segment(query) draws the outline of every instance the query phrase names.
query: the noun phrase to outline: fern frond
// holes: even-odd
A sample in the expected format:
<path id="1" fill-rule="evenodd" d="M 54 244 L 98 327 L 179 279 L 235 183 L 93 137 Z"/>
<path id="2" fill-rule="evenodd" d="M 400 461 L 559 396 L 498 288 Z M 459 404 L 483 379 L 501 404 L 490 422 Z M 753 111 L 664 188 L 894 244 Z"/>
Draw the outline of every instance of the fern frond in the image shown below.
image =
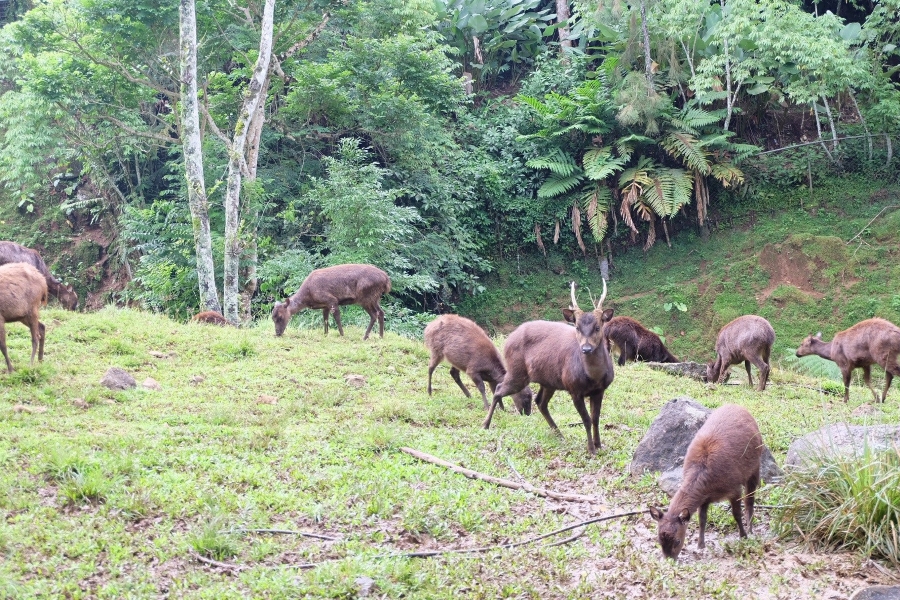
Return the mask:
<path id="1" fill-rule="evenodd" d="M 590 180 L 601 181 L 606 179 L 617 172 L 622 170 L 627 162 L 627 158 L 617 157 L 613 157 L 610 147 L 606 147 L 599 149 L 593 149 L 586 152 L 582 159 L 582 163 L 585 174 Z"/>
<path id="2" fill-rule="evenodd" d="M 611 191 L 607 186 L 595 185 L 588 188 L 581 198 L 581 203 L 587 218 L 588 223 L 595 240 L 599 242 L 603 240 L 608 229 L 608 218 L 609 214 L 612 209 L 612 196 Z"/>
<path id="3" fill-rule="evenodd" d="M 742 183 L 744 180 L 744 175 L 741 169 L 730 163 L 721 163 L 712 165 L 711 174 L 714 178 L 721 182 L 725 187 Z"/>
<path id="4" fill-rule="evenodd" d="M 550 175 L 538 190 L 537 194 L 538 198 L 550 198 L 558 196 L 567 192 L 578 186 L 584 178 L 580 172 L 575 174 L 567 176 L 560 175 L 555 173 Z"/>
<path id="5" fill-rule="evenodd" d="M 683 205 L 690 204 L 693 187 L 693 179 L 690 173 L 683 169 L 663 168 L 656 170 L 653 174 L 653 182 L 651 186 L 645 187 L 641 199 L 656 215 L 663 218 L 674 216 Z"/>
<path id="6" fill-rule="evenodd" d="M 758 146 L 750 144 L 731 144 L 729 148 L 732 154 L 732 161 L 736 164 L 749 157 L 754 156 L 759 153 L 761 149 Z"/>
<path id="7" fill-rule="evenodd" d="M 691 169 L 698 171 L 704 175 L 710 174 L 710 153 L 704 149 L 703 143 L 692 135 L 682 132 L 676 132 L 668 135 L 661 142 L 662 147 L 674 158 L 678 159 Z"/>
<path id="8" fill-rule="evenodd" d="M 697 135 L 702 128 L 719 122 L 724 117 L 716 111 L 708 111 L 697 108 L 685 108 L 671 119 L 672 124 L 678 128 L 695 135 Z"/>
<path id="9" fill-rule="evenodd" d="M 526 166 L 538 169 L 547 169 L 555 174 L 563 176 L 570 176 L 577 172 L 580 173 L 581 171 L 572 156 L 564 152 L 558 148 L 554 148 L 550 154 L 544 156 L 531 159 L 526 162 Z"/>
<path id="10" fill-rule="evenodd" d="M 553 114 L 553 109 L 539 99 L 533 97 L 520 95 L 515 98 L 528 106 L 542 117 L 546 117 Z"/>

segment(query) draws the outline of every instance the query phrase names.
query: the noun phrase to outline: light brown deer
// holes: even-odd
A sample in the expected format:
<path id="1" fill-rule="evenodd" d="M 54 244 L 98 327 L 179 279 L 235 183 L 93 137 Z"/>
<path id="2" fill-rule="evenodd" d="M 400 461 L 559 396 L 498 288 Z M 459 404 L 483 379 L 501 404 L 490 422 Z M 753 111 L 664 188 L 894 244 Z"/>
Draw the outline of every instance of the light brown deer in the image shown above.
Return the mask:
<path id="1" fill-rule="evenodd" d="M 46 305 L 48 298 L 48 292 L 46 280 L 42 273 L 30 265 L 23 263 L 13 263 L 0 266 L 0 349 L 5 359 L 8 372 L 13 370 L 7 349 L 5 323 L 21 322 L 30 328 L 32 343 L 31 364 L 33 363 L 37 351 L 39 361 L 43 361 L 45 327 L 39 320 L 39 311 L 41 306 Z"/>
<path id="2" fill-rule="evenodd" d="M 451 364 L 450 374 L 467 398 L 472 396 L 461 380 L 460 372 L 465 371 L 475 384 L 482 396 L 485 411 L 489 408 L 484 384 L 485 380 L 493 393 L 506 376 L 506 370 L 497 348 L 481 327 L 474 322 L 458 315 L 447 314 L 435 318 L 424 330 L 424 343 L 431 353 L 428 374 L 428 394 L 432 395 L 432 375 L 437 366 L 445 359 Z M 531 415 L 532 391 L 527 387 L 512 396 L 519 414 Z M 503 409 L 502 400 L 499 407 Z"/>
<path id="3" fill-rule="evenodd" d="M 567 322 L 574 323 L 574 327 L 559 322 L 533 321 L 522 324 L 507 339 L 504 350 L 507 372 L 506 377 L 494 393 L 493 402 L 483 426 L 489 429 L 494 410 L 503 397 L 519 392 L 531 381 L 541 386 L 534 401 L 550 427 L 559 434 L 559 429 L 549 413 L 549 401 L 557 390 L 565 389 L 570 395 L 586 429 L 588 454 L 595 455 L 599 445 L 599 417 L 604 393 L 614 379 L 613 366 L 603 330 L 604 326 L 613 316 L 613 309 L 603 310 L 602 304 L 607 292 L 605 278 L 602 295 L 594 310 L 587 312 L 580 311 L 575 296 L 575 282 L 571 283 L 571 307 L 562 311 Z M 591 411 L 589 416 L 585 404 L 585 397 L 589 397 Z"/>
<path id="4" fill-rule="evenodd" d="M 821 341 L 821 331 L 816 336 L 808 335 L 796 352 L 796 356 L 800 357 L 814 354 L 836 363 L 841 371 L 845 388 L 844 401 L 849 401 L 849 388 L 852 371 L 857 368 L 862 368 L 865 382 L 873 394 L 875 402 L 879 401 L 878 394 L 871 384 L 871 365 L 876 364 L 885 369 L 885 383 L 880 402 L 884 402 L 894 376 L 900 376 L 900 367 L 897 362 L 900 351 L 900 327 L 884 319 L 872 317 L 836 334 L 831 342 Z"/>
<path id="5" fill-rule="evenodd" d="M 340 334 L 343 335 L 339 306 L 353 304 L 359 304 L 371 318 L 363 339 L 367 339 L 377 319 L 379 326 L 379 334 L 383 338 L 384 331 L 384 313 L 380 306 L 380 297 L 391 290 L 390 280 L 386 272 L 371 265 L 363 264 L 345 264 L 315 270 L 305 279 L 296 293 L 291 296 L 284 302 L 276 302 L 272 312 L 272 318 L 275 324 L 276 336 L 281 336 L 292 316 L 304 308 L 322 309 L 326 336 L 329 328 L 328 318 L 329 313 L 333 315 Z"/>
<path id="6" fill-rule="evenodd" d="M 654 506 L 649 507 L 652 518 L 658 522 L 658 537 L 664 556 L 676 560 L 683 547 L 689 520 L 698 509 L 700 526 L 698 548 L 704 548 L 708 506 L 712 503 L 727 499 L 730 503 L 733 516 L 738 526 L 740 537 L 746 537 L 748 529 L 751 534 L 755 492 L 760 480 L 760 459 L 764 447 L 757 423 L 750 413 L 742 406 L 726 404 L 711 413 L 690 444 L 684 460 L 682 484 L 665 512 Z M 744 497 L 747 526 L 746 531 L 741 516 L 741 501 Z"/>
<path id="7" fill-rule="evenodd" d="M 725 376 L 730 366 L 744 361 L 750 387 L 754 386 L 751 373 L 751 363 L 759 369 L 759 391 L 765 390 L 770 370 L 769 358 L 775 339 L 775 333 L 770 323 L 762 317 L 754 315 L 745 315 L 735 319 L 723 327 L 719 332 L 715 346 L 717 360 L 707 365 L 707 381 L 711 383 L 719 383 Z"/>

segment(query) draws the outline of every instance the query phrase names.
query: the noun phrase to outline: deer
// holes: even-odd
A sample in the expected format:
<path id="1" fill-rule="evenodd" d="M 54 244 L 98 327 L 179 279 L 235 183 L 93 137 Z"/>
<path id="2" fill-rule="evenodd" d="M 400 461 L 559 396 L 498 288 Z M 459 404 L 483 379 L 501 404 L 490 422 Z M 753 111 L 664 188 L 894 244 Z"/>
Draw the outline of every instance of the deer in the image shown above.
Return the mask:
<path id="1" fill-rule="evenodd" d="M 720 383 L 727 373 L 730 366 L 744 361 L 750 388 L 754 386 L 751 373 L 751 363 L 759 369 L 759 383 L 757 388 L 760 392 L 765 390 L 770 370 L 769 359 L 776 335 L 771 325 L 765 318 L 754 315 L 745 315 L 735 319 L 723 327 L 719 332 L 715 346 L 717 356 L 716 360 L 707 364 L 707 382 L 712 383 Z"/>
<path id="2" fill-rule="evenodd" d="M 583 312 L 578 306 L 575 294 L 575 281 L 571 282 L 571 306 L 562 312 L 567 323 L 574 324 L 574 328 L 565 323 L 545 321 L 532 321 L 524 323 L 511 333 L 504 346 L 504 355 L 507 367 L 506 377 L 494 392 L 493 401 L 483 425 L 484 429 L 489 429 L 494 411 L 503 397 L 519 392 L 530 382 L 537 383 L 540 387 L 534 402 L 552 430 L 561 434 L 548 409 L 549 401 L 557 390 L 566 390 L 570 395 L 587 432 L 587 451 L 592 457 L 600 445 L 599 434 L 599 416 L 605 391 L 613 381 L 613 365 L 604 333 L 604 326 L 613 316 L 613 309 L 603 309 L 602 304 L 607 292 L 606 281 L 603 278 L 603 292 L 597 304 L 591 311 Z M 591 411 L 589 417 L 585 404 L 585 397 L 589 397 Z"/>
<path id="3" fill-rule="evenodd" d="M 814 354 L 836 363 L 841 371 L 845 388 L 844 401 L 849 402 L 849 388 L 852 371 L 857 368 L 862 368 L 865 383 L 873 394 L 875 402 L 879 401 L 878 395 L 871 383 L 871 365 L 876 364 L 885 368 L 885 384 L 880 401 L 884 403 L 894 376 L 900 376 L 900 367 L 897 362 L 900 351 L 900 327 L 884 319 L 872 318 L 860 322 L 845 330 L 836 333 L 831 343 L 821 340 L 822 332 L 808 336 L 796 351 L 796 356 L 801 357 Z"/>
<path id="4" fill-rule="evenodd" d="M 679 359 L 667 349 L 658 335 L 646 328 L 639 322 L 631 317 L 623 316 L 618 316 L 611 319 L 605 326 L 605 336 L 619 351 L 618 366 L 624 366 L 626 360 L 669 363 L 679 363 Z"/>
<path id="5" fill-rule="evenodd" d="M 684 545 L 688 521 L 699 508 L 699 549 L 705 548 L 705 533 L 708 506 L 712 503 L 728 499 L 741 537 L 747 537 L 747 530 L 751 533 L 755 494 L 760 481 L 760 461 L 763 449 L 762 438 L 756 421 L 746 409 L 738 405 L 726 404 L 712 412 L 690 443 L 684 461 L 682 483 L 666 512 L 655 506 L 649 506 L 651 517 L 658 522 L 658 537 L 664 556 L 676 560 Z M 741 501 L 743 497 L 747 527 L 746 531 L 741 516 Z"/>
<path id="6" fill-rule="evenodd" d="M 388 274 L 372 265 L 362 264 L 344 264 L 312 271 L 297 291 L 283 302 L 276 302 L 272 312 L 276 336 L 281 336 L 292 316 L 304 308 L 323 309 L 324 331 L 327 336 L 329 329 L 329 313 L 333 315 L 340 335 L 344 335 L 340 317 L 339 305 L 359 304 L 371 318 L 362 340 L 367 340 L 377 318 L 379 325 L 379 334 L 383 339 L 384 331 L 384 313 L 380 305 L 380 297 L 392 290 Z"/>
<path id="7" fill-rule="evenodd" d="M 489 408 L 484 382 L 488 383 L 493 394 L 506 375 L 506 369 L 497 348 L 482 328 L 469 319 L 454 314 L 444 314 L 435 319 L 424 329 L 424 341 L 431 354 L 428 372 L 428 395 L 432 396 L 432 375 L 437 366 L 445 359 L 451 364 L 450 374 L 466 397 L 470 398 L 471 394 L 462 382 L 460 376 L 461 371 L 466 372 L 481 393 L 485 411 Z M 527 386 L 513 396 L 513 402 L 519 414 L 531 415 L 532 393 Z M 500 409 L 504 409 L 501 400 Z"/>
<path id="8" fill-rule="evenodd" d="M 46 280 L 43 274 L 31 265 L 23 263 L 12 263 L 0 266 L 0 350 L 5 358 L 8 374 L 14 370 L 7 351 L 5 324 L 19 321 L 30 329 L 32 344 L 31 364 L 33 365 L 36 351 L 39 361 L 43 361 L 45 326 L 39 320 L 40 307 L 48 303 L 48 290 Z"/>
<path id="9" fill-rule="evenodd" d="M 215 325 L 223 327 L 231 327 L 233 326 L 220 312 L 208 310 L 196 314 L 191 318 L 191 322 L 204 324 Z"/>
<path id="10" fill-rule="evenodd" d="M 65 308 L 73 311 L 77 309 L 79 300 L 77 294 L 72 287 L 63 283 L 52 276 L 45 262 L 37 251 L 10 241 L 0 241 L 0 265 L 14 263 L 23 263 L 31 265 L 39 271 L 46 280 L 49 294 L 58 299 L 61 305 Z"/>

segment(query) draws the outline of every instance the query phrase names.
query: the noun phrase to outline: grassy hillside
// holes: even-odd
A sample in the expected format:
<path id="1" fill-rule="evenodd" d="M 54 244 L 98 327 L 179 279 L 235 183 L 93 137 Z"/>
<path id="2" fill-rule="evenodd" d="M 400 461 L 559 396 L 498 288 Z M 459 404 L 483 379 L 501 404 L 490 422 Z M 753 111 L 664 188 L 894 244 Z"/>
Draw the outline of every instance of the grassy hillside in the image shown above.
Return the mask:
<path id="1" fill-rule="evenodd" d="M 867 389 L 854 388 L 848 405 L 818 391 L 816 382 L 776 369 L 766 393 L 735 386 L 713 388 L 632 365 L 617 370 L 602 410 L 602 448 L 594 459 L 586 455 L 583 429 L 565 426 L 560 440 L 537 415 L 496 414 L 492 430 L 483 431 L 480 398 L 465 399 L 442 366 L 435 374 L 435 396 L 425 394 L 427 353 L 421 343 L 391 334 L 363 342 L 361 328 L 348 327 L 346 338 L 293 328 L 275 339 L 270 322 L 246 331 L 179 324 L 160 316 L 127 310 L 106 309 L 91 315 L 45 310 L 48 333 L 45 363 L 33 369 L 25 365 L 30 343 L 25 327 L 9 325 L 10 356 L 19 370 L 0 379 L 0 597 L 353 598 L 373 581 L 373 598 L 791 597 L 844 597 L 866 582 L 884 581 L 884 575 L 864 560 L 847 554 L 810 553 L 768 534 L 768 513 L 759 510 L 755 536 L 740 541 L 726 506 L 711 509 L 707 551 L 696 552 L 696 520 L 690 525 L 690 544 L 677 565 L 664 561 L 655 543 L 655 525 L 647 515 L 593 525 L 567 544 L 546 547 L 576 531 L 516 549 L 418 559 L 383 557 L 413 550 L 480 547 L 529 538 L 587 518 L 667 502 L 650 475 L 635 481 L 626 472 L 634 448 L 663 403 L 685 393 L 713 408 L 728 401 L 746 405 L 757 417 L 765 439 L 780 461 L 791 439 L 830 421 L 895 422 L 900 418 L 900 391 L 894 389 L 885 406 L 870 407 Z M 476 470 L 557 490 L 597 496 L 595 503 L 556 502 L 464 478 L 399 452 L 406 445 Z M 109 366 L 128 368 L 139 382 L 152 376 L 163 389 L 109 392 L 98 381 Z M 567 394 L 558 394 L 550 408 L 560 425 L 579 421 Z M 237 530 L 276 528 L 334 536 L 336 541 Z M 238 571 L 198 562 L 196 554 L 243 567 Z M 761 503 L 777 504 L 777 488 L 762 491 Z M 703 298 L 698 284 L 690 315 Z"/>
<path id="2" fill-rule="evenodd" d="M 615 258 L 606 306 L 615 307 L 616 313 L 635 317 L 648 327 L 660 328 L 676 356 L 701 362 L 712 360 L 715 337 L 722 326 L 741 314 L 758 314 L 770 320 L 776 330 L 775 359 L 780 361 L 788 349 L 796 348 L 805 336 L 822 330 L 825 338 L 863 319 L 878 316 L 900 324 L 900 209 L 888 209 L 867 228 L 866 224 L 886 207 L 900 205 L 900 187 L 858 179 L 832 181 L 830 187 L 816 189 L 811 199 L 807 190 L 798 190 L 794 196 L 779 197 L 772 210 L 757 213 L 754 206 L 736 206 L 734 216 L 722 215 L 721 228 L 706 241 L 689 232 L 680 232 L 669 249 L 661 239 L 646 254 L 637 247 Z M 568 302 L 568 282 L 574 279 L 598 295 L 601 287 L 595 260 L 552 254 L 546 262 L 541 258 L 499 264 L 498 271 L 483 282 L 488 292 L 464 301 L 459 311 L 498 331 L 508 332 L 520 322 L 533 318 L 558 319 L 558 306 Z M 664 308 L 668 304 L 681 303 L 687 311 Z"/>

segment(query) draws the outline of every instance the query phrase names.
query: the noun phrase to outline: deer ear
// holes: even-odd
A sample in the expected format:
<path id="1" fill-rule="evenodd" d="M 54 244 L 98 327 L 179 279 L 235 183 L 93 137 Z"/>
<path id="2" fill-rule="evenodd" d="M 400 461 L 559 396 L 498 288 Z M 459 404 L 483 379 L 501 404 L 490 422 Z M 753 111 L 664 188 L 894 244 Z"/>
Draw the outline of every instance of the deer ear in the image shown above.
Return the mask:
<path id="1" fill-rule="evenodd" d="M 604 323 L 610 321 L 613 317 L 614 313 L 614 309 L 609 308 L 603 311 L 601 315 L 601 322 Z"/>
<path id="2" fill-rule="evenodd" d="M 572 309 L 562 309 L 563 314 L 566 321 L 574 324 L 576 321 L 576 312 Z"/>
<path id="3" fill-rule="evenodd" d="M 281 302 L 277 301 L 276 301 L 273 307 L 273 309 L 279 308 L 279 307 L 284 305 Z"/>
<path id="4" fill-rule="evenodd" d="M 651 516 L 655 521 L 659 521 L 663 518 L 664 514 L 662 510 L 657 507 L 651 505 L 648 507 Z"/>
<path id="5" fill-rule="evenodd" d="M 690 513 L 688 509 L 684 509 L 678 514 L 678 518 L 682 523 L 686 523 L 689 521 L 690 517 Z"/>

